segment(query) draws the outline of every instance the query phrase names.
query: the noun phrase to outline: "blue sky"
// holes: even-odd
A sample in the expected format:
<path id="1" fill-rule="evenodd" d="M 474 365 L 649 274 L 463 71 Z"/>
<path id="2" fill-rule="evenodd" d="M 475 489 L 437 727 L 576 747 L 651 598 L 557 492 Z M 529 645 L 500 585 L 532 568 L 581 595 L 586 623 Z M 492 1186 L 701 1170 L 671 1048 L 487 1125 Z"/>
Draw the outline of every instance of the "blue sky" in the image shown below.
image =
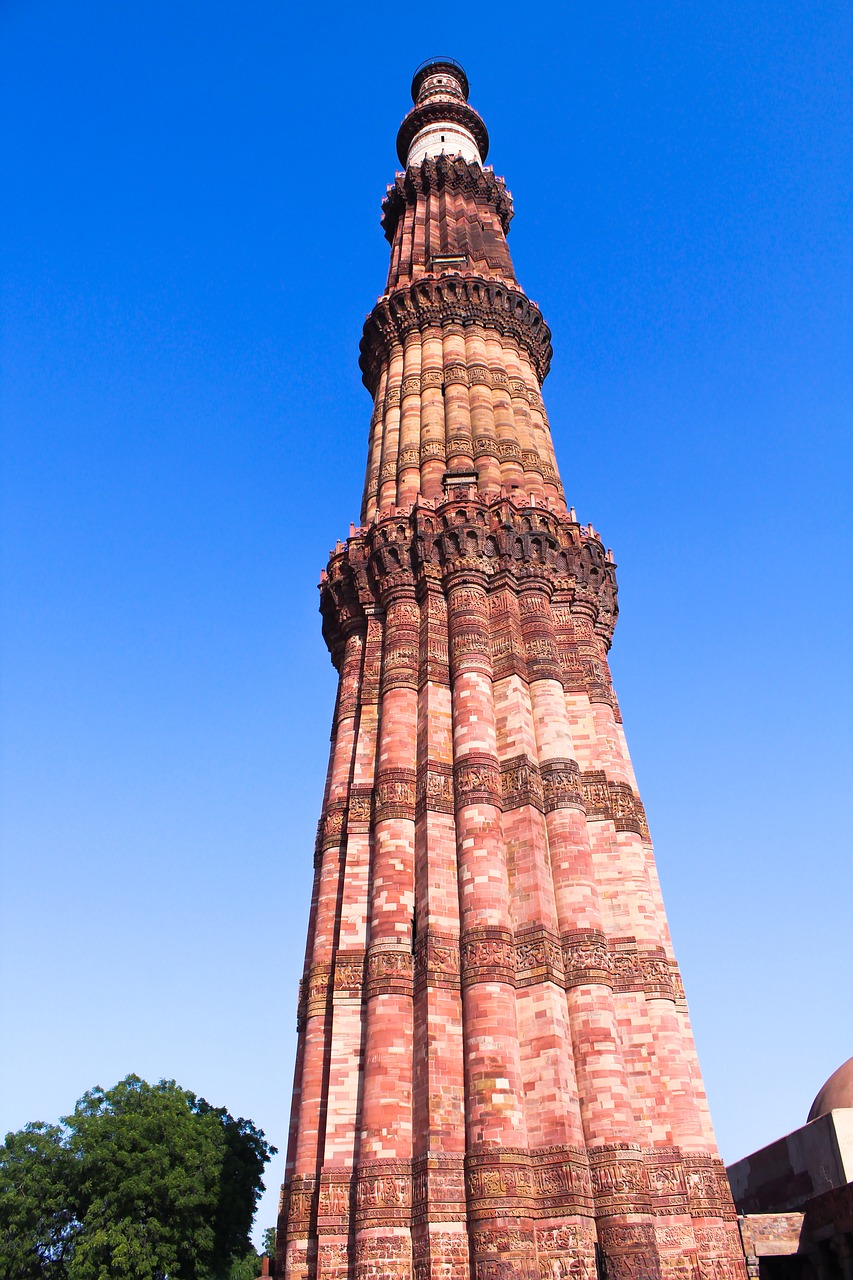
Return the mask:
<path id="1" fill-rule="evenodd" d="M 850 687 L 851 285 L 851 7 L 840 1 L 492 6 L 470 11 L 381 6 L 7 0 L 0 15 L 2 134 L 3 711 L 3 1029 L 0 1128 L 58 1116 L 87 1088 L 127 1074 L 171 1078 L 252 1119 L 283 1149 L 289 1108 L 298 981 L 335 680 L 320 634 L 316 582 L 330 548 L 358 516 L 370 404 L 356 368 L 361 322 L 384 285 L 388 251 L 377 221 L 413 68 L 426 56 L 447 52 L 462 61 L 517 207 L 510 242 L 520 280 L 552 326 L 556 358 L 544 390 L 569 500 L 616 552 L 622 609 L 612 659 L 724 1158 L 733 1160 L 801 1123 L 820 1084 L 853 1050 L 850 984 Z M 272 1222 L 283 1157 L 271 1165 L 259 1227 Z"/>

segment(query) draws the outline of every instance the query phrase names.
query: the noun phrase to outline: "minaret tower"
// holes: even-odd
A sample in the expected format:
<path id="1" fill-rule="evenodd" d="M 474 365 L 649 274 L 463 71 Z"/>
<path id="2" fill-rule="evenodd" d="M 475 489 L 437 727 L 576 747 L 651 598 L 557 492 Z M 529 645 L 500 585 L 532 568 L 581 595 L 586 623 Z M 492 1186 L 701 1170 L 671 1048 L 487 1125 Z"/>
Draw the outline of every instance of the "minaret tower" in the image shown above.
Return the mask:
<path id="1" fill-rule="evenodd" d="M 567 509 L 540 389 L 551 359 L 550 329 L 516 281 L 507 245 L 512 198 L 486 162 L 488 135 L 459 64 L 441 57 L 421 65 L 412 82 L 414 105 L 397 134 L 401 172 L 383 202 L 382 225 L 392 250 L 387 286 L 364 326 L 360 366 L 373 402 L 361 523 L 333 553 L 320 587 L 323 629 L 339 678 L 302 988 L 291 1131 L 278 1231 L 277 1274 L 287 1280 L 596 1280 L 732 1280 L 745 1274 L 729 1189 L 714 1139 L 640 799 L 606 662 L 617 611 L 614 563 L 597 532 Z"/>

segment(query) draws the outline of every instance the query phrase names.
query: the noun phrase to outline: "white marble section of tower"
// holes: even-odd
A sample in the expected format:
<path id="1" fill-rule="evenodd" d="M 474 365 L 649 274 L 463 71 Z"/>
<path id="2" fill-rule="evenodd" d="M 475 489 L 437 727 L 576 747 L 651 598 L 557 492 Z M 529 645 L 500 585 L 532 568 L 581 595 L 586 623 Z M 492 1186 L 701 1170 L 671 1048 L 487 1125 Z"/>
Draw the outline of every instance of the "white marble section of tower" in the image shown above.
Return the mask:
<path id="1" fill-rule="evenodd" d="M 482 164 L 483 159 L 473 134 L 459 122 L 449 118 L 445 120 L 432 119 L 419 130 L 410 143 L 406 161 L 406 168 L 419 164 L 425 157 L 433 157 L 443 154 L 454 156 L 461 154 L 466 161 Z M 466 96 L 460 81 L 447 66 L 441 66 L 436 73 L 425 76 L 418 92 L 416 106 L 439 104 L 445 102 L 449 104 L 465 104 Z"/>

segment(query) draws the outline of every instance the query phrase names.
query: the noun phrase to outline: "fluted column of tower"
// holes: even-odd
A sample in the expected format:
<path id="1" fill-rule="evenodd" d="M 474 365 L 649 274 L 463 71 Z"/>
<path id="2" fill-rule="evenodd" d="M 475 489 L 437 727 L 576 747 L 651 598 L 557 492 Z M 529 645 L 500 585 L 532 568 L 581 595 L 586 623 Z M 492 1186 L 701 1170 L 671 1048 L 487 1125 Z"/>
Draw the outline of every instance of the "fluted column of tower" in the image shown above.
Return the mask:
<path id="1" fill-rule="evenodd" d="M 614 562 L 597 532 L 567 509 L 540 389 L 552 358 L 549 327 L 516 280 L 506 241 L 513 205 L 504 183 L 486 164 L 488 132 L 469 102 L 466 74 L 451 59 L 434 59 L 415 73 L 412 108 L 398 132 L 401 171 L 384 199 L 381 222 L 392 249 L 386 290 L 365 323 L 360 366 L 373 400 L 361 525 L 334 551 L 320 587 L 324 634 L 340 678 L 327 783 L 315 854 L 315 884 L 299 1012 L 299 1042 L 290 1139 L 278 1230 L 277 1275 L 288 1280 L 543 1280 L 570 1276 L 585 1280 L 732 1280 L 745 1274 L 728 1184 L 715 1144 L 646 826 L 606 660 L 617 612 Z"/>

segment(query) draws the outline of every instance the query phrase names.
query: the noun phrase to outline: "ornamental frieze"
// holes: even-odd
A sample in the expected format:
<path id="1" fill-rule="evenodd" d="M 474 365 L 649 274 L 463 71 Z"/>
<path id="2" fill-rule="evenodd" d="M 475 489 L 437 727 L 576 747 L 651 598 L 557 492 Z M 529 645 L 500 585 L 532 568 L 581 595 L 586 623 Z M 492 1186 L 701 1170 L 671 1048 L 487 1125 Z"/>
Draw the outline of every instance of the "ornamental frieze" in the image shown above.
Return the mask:
<path id="1" fill-rule="evenodd" d="M 364 950 L 338 950 L 335 956 L 333 986 L 335 996 L 355 998 L 360 999 L 364 980 L 365 954 Z"/>
<path id="2" fill-rule="evenodd" d="M 565 971 L 565 984 L 567 989 L 582 985 L 597 984 L 612 986 L 613 978 L 613 960 L 604 934 L 596 929 L 563 934 L 562 948 Z"/>
<path id="3" fill-rule="evenodd" d="M 645 1152 L 645 1159 L 652 1212 L 657 1215 L 683 1214 L 688 1212 L 688 1193 L 681 1151 L 676 1148 L 661 1148 Z M 658 1244 L 663 1242 L 659 1232 L 658 1237 Z"/>
<path id="4" fill-rule="evenodd" d="M 464 1223 L 461 1223 L 459 1229 L 455 1232 L 430 1230 L 419 1235 L 413 1235 L 412 1249 L 413 1247 L 414 1280 L 431 1280 L 433 1273 L 433 1260 L 441 1260 L 441 1280 L 470 1280 L 468 1238 Z"/>
<path id="5" fill-rule="evenodd" d="M 390 994 L 411 996 L 413 984 L 414 958 L 410 950 L 384 948 L 381 943 L 371 947 L 368 952 L 365 994 L 367 1000 L 377 995 Z"/>
<path id="6" fill-rule="evenodd" d="M 533 1191 L 536 1198 L 536 1213 L 541 1218 L 551 1218 L 564 1215 L 588 1216 L 593 1212 L 593 1197 L 591 1177 L 586 1152 L 576 1148 L 563 1146 L 536 1150 L 532 1152 Z"/>
<path id="7" fill-rule="evenodd" d="M 387 366 L 394 348 L 404 345 L 408 334 L 455 323 L 477 323 L 515 341 L 525 350 L 541 383 L 547 374 L 552 354 L 551 334 L 539 310 L 522 292 L 499 281 L 447 274 L 438 279 L 425 277 L 380 299 L 366 320 L 360 347 L 360 363 L 364 382 L 371 394 L 375 394 L 383 366 Z M 538 454 L 533 455 L 530 469 L 540 470 Z"/>
<path id="8" fill-rule="evenodd" d="M 452 666 L 458 671 L 462 667 L 472 667 L 486 670 L 492 663 L 483 663 L 483 659 L 492 659 L 492 648 L 487 630 L 482 626 L 470 627 L 451 625 L 450 656 Z M 477 568 L 473 562 L 469 562 L 472 568 Z"/>
<path id="9" fill-rule="evenodd" d="M 730 1187 L 722 1161 L 717 1158 L 692 1154 L 685 1154 L 683 1160 L 689 1201 L 690 1213 L 695 1217 L 720 1217 L 732 1219 L 736 1216 L 732 1202 Z"/>
<path id="10" fill-rule="evenodd" d="M 414 821 L 416 798 L 416 771 L 412 769 L 402 769 L 393 768 L 381 770 L 377 773 L 375 787 L 375 805 L 376 823 L 392 819 L 405 819 Z"/>
<path id="11" fill-rule="evenodd" d="M 397 473 L 400 474 L 407 469 L 419 469 L 420 465 L 420 447 L 416 445 L 401 448 L 398 452 L 397 457 Z"/>
<path id="12" fill-rule="evenodd" d="M 328 803 L 325 814 L 322 820 L 323 827 L 322 840 L 322 845 L 324 849 L 340 845 L 343 838 L 347 806 L 346 801 L 336 800 Z"/>
<path id="13" fill-rule="evenodd" d="M 577 762 L 571 759 L 555 758 L 540 762 L 540 770 L 542 782 L 544 808 L 546 813 L 562 808 L 583 808 L 583 795 L 580 770 Z"/>
<path id="14" fill-rule="evenodd" d="M 458 429 L 454 433 L 447 436 L 446 443 L 446 456 L 449 463 L 451 459 L 460 457 L 469 458 L 473 456 L 473 446 L 470 434 L 461 434 Z"/>
<path id="15" fill-rule="evenodd" d="M 704 1224 L 694 1223 L 693 1232 L 697 1247 L 700 1253 L 712 1258 L 742 1260 L 739 1232 L 732 1224 Z M 740 1279 L 742 1271 L 727 1271 L 724 1280 L 731 1276 L 736 1276 Z M 810 1208 L 810 1219 L 815 1215 Z"/>
<path id="16" fill-rule="evenodd" d="M 347 1232 L 350 1211 L 352 1171 L 347 1169 L 338 1169 L 321 1173 L 317 1210 L 317 1228 L 332 1231 Z"/>
<path id="17" fill-rule="evenodd" d="M 608 781 L 603 770 L 584 771 L 581 776 L 583 800 L 588 819 L 605 818 L 611 818 L 610 799 L 610 791 Z"/>
<path id="18" fill-rule="evenodd" d="M 525 450 L 522 451 L 523 464 L 525 471 L 533 471 L 542 474 L 543 470 L 543 461 L 537 450 Z"/>
<path id="19" fill-rule="evenodd" d="M 534 1192 L 530 1154 L 522 1149 L 502 1148 L 482 1153 L 470 1154 L 466 1157 L 465 1174 L 469 1213 L 479 1218 L 487 1215 L 504 1213 L 508 1216 L 529 1213 L 530 1200 Z M 506 1200 L 514 1200 L 522 1202 L 514 1206 L 507 1205 Z"/>
<path id="20" fill-rule="evenodd" d="M 411 1273 L 411 1241 L 409 1232 L 381 1236 L 357 1236 L 355 1244 L 355 1280 L 404 1280 L 408 1280 Z"/>
<path id="21" fill-rule="evenodd" d="M 523 460 L 520 447 L 515 440 L 499 440 L 498 445 L 498 455 L 501 462 L 515 462 L 520 466 Z"/>
<path id="22" fill-rule="evenodd" d="M 531 586 L 531 573 L 545 595 L 559 587 L 561 603 L 541 633 L 534 628 L 528 637 L 534 661 L 544 665 L 542 673 L 565 680 L 574 660 L 587 665 L 581 681 L 592 698 L 611 700 L 609 677 L 598 653 L 573 656 L 574 648 L 561 640 L 558 667 L 553 628 L 576 632 L 592 646 L 601 646 L 592 620 L 607 643 L 616 616 L 614 568 L 596 542 L 602 571 L 594 579 L 581 561 L 590 537 L 547 508 L 521 508 L 505 497 L 487 502 L 469 493 L 432 505 L 422 503 L 409 512 L 388 517 L 370 531 L 358 530 L 334 553 L 320 588 L 323 633 L 335 663 L 342 672 L 338 716 L 354 714 L 358 702 L 374 698 L 375 658 L 361 666 L 361 647 L 345 660 L 344 645 L 349 646 L 355 628 L 360 628 L 358 646 L 372 610 L 436 585 L 442 576 L 455 613 L 459 588 L 469 589 L 477 598 L 468 627 L 460 618 L 455 650 L 463 662 L 467 653 L 482 669 L 491 644 L 486 621 L 486 588 L 491 580 L 511 589 Z M 386 678 L 412 687 L 414 665 L 420 657 L 418 638 L 413 635 L 388 640 L 393 672 Z M 578 607 L 590 611 L 590 619 L 577 613 Z M 470 457 L 472 446 L 469 438 L 464 447 Z M 579 596 L 576 586 L 586 574 Z"/>
<path id="23" fill-rule="evenodd" d="M 453 778 L 453 768 L 451 764 L 437 761 L 429 761 L 420 765 L 417 772 L 416 797 L 416 818 L 427 812 L 435 812 L 453 815 L 455 808 Z"/>
<path id="24" fill-rule="evenodd" d="M 495 458 L 499 458 L 499 447 L 497 439 L 493 437 L 482 435 L 473 436 L 473 455 L 475 459 L 487 456 Z"/>
<path id="25" fill-rule="evenodd" d="M 515 948 L 511 931 L 497 926 L 477 926 L 466 930 L 462 936 L 460 952 L 463 987 L 483 982 L 499 982 L 515 985 Z"/>
<path id="26" fill-rule="evenodd" d="M 641 835 L 641 829 L 636 798 L 629 784 L 621 782 L 609 782 L 609 803 L 610 813 L 617 831 L 630 831 Z"/>
<path id="27" fill-rule="evenodd" d="M 634 937 L 615 937 L 608 942 L 598 931 L 581 931 L 563 937 L 563 951 L 566 968 L 566 987 L 592 982 L 610 985 L 615 992 L 644 992 L 647 998 L 661 998 L 672 1000 L 676 998 L 673 977 L 673 967 L 662 947 L 639 948 Z"/>
<path id="28" fill-rule="evenodd" d="M 676 962 L 670 959 L 670 972 L 673 990 L 674 999 L 680 1003 L 685 1001 L 685 992 L 682 978 Z"/>
<path id="29" fill-rule="evenodd" d="M 435 157 L 426 157 L 418 164 L 396 175 L 395 183 L 389 186 L 382 205 L 381 225 L 389 243 L 393 242 L 395 232 L 400 218 L 408 207 L 416 204 L 418 197 L 439 191 L 459 192 L 477 204 L 481 204 L 497 213 L 505 235 L 513 215 L 512 198 L 502 178 L 472 161 L 467 161 L 462 156 L 450 157 L 443 155 Z"/>
<path id="30" fill-rule="evenodd" d="M 360 1165 L 354 1177 L 356 1218 L 357 1227 L 376 1226 L 408 1225 L 412 1200 L 412 1179 L 410 1162 L 402 1160 L 383 1160 Z"/>
<path id="31" fill-rule="evenodd" d="M 541 1254 L 566 1254 L 570 1257 L 576 1254 L 580 1255 L 580 1261 L 594 1256 L 595 1229 L 592 1223 L 562 1224 L 555 1227 L 536 1227 L 536 1241 L 537 1251 Z M 586 1274 L 581 1269 L 573 1274 L 586 1279 Z M 549 1280 L 556 1274 L 550 1270 L 546 1273 Z M 594 1277 L 594 1264 L 590 1275 Z M 569 1277 L 574 1273 L 568 1271 Z"/>
<path id="32" fill-rule="evenodd" d="M 454 775 L 455 801 L 457 809 L 468 805 L 485 804 L 497 807 L 501 807 L 501 776 L 497 758 L 485 752 L 471 752 L 462 757 L 458 757 L 454 763 Z"/>
<path id="33" fill-rule="evenodd" d="M 548 981 L 555 982 L 562 986 L 564 982 L 562 949 L 558 938 L 543 928 L 516 934 L 514 963 L 516 988 L 521 988 Z"/>
<path id="34" fill-rule="evenodd" d="M 589 1148 L 589 1156 L 592 1184 L 598 1214 L 606 1216 L 622 1213 L 635 1213 L 648 1211 L 648 1188 L 645 1166 L 641 1149 L 633 1144 L 609 1144 L 605 1146 Z"/>
<path id="35" fill-rule="evenodd" d="M 465 1202 L 464 1160 L 463 1154 L 436 1154 L 417 1157 L 413 1160 L 412 1209 L 412 1224 L 420 1222 L 464 1222 L 466 1209 Z"/>
<path id="36" fill-rule="evenodd" d="M 643 989 L 648 997 L 658 997 L 670 1000 L 676 1000 L 671 966 L 665 951 L 662 947 L 637 950 Z"/>
<path id="37" fill-rule="evenodd" d="M 599 1242 L 606 1268 L 606 1274 L 609 1280 L 648 1280 L 661 1274 L 654 1227 L 646 1224 L 633 1222 L 598 1223 Z"/>
<path id="38" fill-rule="evenodd" d="M 422 440 L 420 447 L 419 459 L 421 464 L 434 459 L 438 460 L 444 463 L 446 459 L 446 450 L 444 440 Z"/>
<path id="39" fill-rule="evenodd" d="M 542 812 L 544 805 L 542 779 L 537 764 L 526 755 L 520 755 L 500 763 L 502 798 L 502 806 L 505 812 L 525 805 L 532 805 Z"/>
<path id="40" fill-rule="evenodd" d="M 347 813 L 346 828 L 348 834 L 367 834 L 370 830 L 373 801 L 373 789 L 371 785 L 356 784 L 351 787 Z"/>
<path id="41" fill-rule="evenodd" d="M 416 941 L 414 961 L 415 971 L 415 983 L 418 988 L 425 986 L 458 989 L 460 979 L 460 953 L 458 936 L 442 933 L 429 928 L 419 933 Z"/>
<path id="42" fill-rule="evenodd" d="M 284 1186 L 282 1196 L 282 1211 L 286 1220 L 288 1238 L 303 1236 L 309 1231 L 315 1191 L 314 1179 L 306 1176 L 294 1175 L 290 1183 Z"/>
<path id="43" fill-rule="evenodd" d="M 635 938 L 616 938 L 611 940 L 611 952 L 613 967 L 612 985 L 615 992 L 643 992 L 643 977 Z"/>

